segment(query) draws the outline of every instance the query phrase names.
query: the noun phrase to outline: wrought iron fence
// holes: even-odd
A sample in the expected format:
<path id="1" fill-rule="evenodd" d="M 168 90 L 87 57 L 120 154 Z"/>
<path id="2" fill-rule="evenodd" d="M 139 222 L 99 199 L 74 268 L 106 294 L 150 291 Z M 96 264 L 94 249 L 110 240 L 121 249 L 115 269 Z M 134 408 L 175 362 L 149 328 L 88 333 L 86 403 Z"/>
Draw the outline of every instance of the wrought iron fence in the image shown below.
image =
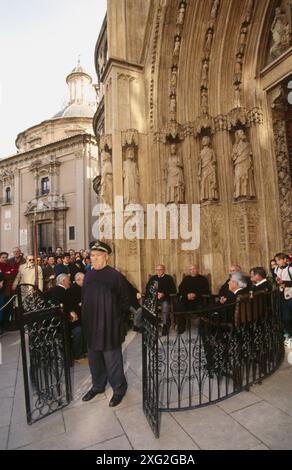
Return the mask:
<path id="1" fill-rule="evenodd" d="M 261 381 L 277 369 L 283 358 L 284 352 L 279 295 L 278 291 L 268 292 L 261 292 L 239 297 L 235 303 L 227 305 L 216 304 L 212 298 L 208 306 L 201 306 L 195 311 L 187 311 L 174 313 L 175 328 L 170 328 L 165 337 L 160 320 L 159 303 L 156 299 L 157 286 L 153 285 L 144 304 L 143 317 L 143 410 L 154 433 L 159 438 L 161 412 L 185 410 L 212 404 L 238 393 Z"/>
<path id="2" fill-rule="evenodd" d="M 27 284 L 18 285 L 17 295 L 18 301 L 18 321 L 20 330 L 26 410 L 28 425 L 69 404 L 72 398 L 70 372 L 70 355 L 68 322 L 62 310 L 49 302 L 41 292 L 33 286 Z"/>

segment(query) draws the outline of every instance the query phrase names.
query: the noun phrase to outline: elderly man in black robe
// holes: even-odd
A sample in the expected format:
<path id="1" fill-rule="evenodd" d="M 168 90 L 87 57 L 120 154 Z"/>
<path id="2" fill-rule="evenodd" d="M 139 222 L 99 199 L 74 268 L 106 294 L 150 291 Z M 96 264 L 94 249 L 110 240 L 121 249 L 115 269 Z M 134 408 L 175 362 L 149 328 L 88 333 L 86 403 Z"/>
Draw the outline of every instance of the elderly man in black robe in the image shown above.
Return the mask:
<path id="1" fill-rule="evenodd" d="M 122 401 L 127 389 L 127 383 L 124 373 L 122 351 L 121 346 L 125 338 L 125 324 L 124 317 L 130 308 L 127 296 L 127 289 L 122 275 L 117 270 L 107 265 L 111 248 L 105 243 L 97 241 L 91 244 L 91 255 L 92 269 L 86 273 L 83 289 L 82 312 L 83 326 L 88 348 L 88 357 L 90 370 L 92 378 L 92 388 L 83 396 L 82 401 L 88 401 L 98 394 L 103 393 L 108 380 L 113 390 L 113 395 L 109 403 L 111 407 L 117 406 Z"/>

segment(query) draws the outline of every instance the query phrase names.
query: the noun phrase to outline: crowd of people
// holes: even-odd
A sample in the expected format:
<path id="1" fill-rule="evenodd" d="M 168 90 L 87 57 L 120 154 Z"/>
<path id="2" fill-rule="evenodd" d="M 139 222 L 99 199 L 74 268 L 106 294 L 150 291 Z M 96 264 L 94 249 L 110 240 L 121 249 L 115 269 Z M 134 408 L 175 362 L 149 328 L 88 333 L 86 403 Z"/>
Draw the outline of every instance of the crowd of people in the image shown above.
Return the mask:
<path id="1" fill-rule="evenodd" d="M 30 254 L 24 257 L 19 248 L 14 247 L 12 258 L 5 252 L 0 252 L 0 332 L 14 328 L 14 309 L 12 299 L 19 284 L 33 284 L 57 305 L 61 305 L 70 320 L 73 358 L 80 361 L 87 353 L 92 377 L 93 388 L 83 397 L 86 402 L 97 394 L 103 392 L 107 381 L 112 385 L 114 392 L 110 407 L 119 404 L 126 391 L 127 386 L 123 370 L 121 348 L 126 332 L 126 323 L 130 320 L 135 331 L 142 332 L 143 326 L 142 318 L 143 294 L 121 273 L 108 265 L 111 248 L 104 243 L 97 241 L 92 244 L 89 251 L 85 250 L 64 252 L 59 246 L 54 255 L 34 257 Z M 213 297 L 221 305 L 234 303 L 237 297 L 251 291 L 270 291 L 275 288 L 281 290 L 281 305 L 285 344 L 292 346 L 292 266 L 290 256 L 283 253 L 277 253 L 271 261 L 268 272 L 261 266 L 251 267 L 249 274 L 243 273 L 240 265 L 231 265 L 227 279 L 216 296 L 212 296 L 208 278 L 200 274 L 198 266 L 192 264 L 177 289 L 174 277 L 167 273 L 164 264 L 158 264 L 154 275 L 150 276 L 145 289 L 145 296 L 155 281 L 157 288 L 157 300 L 161 313 L 162 328 L 161 336 L 168 335 L 171 324 L 171 313 L 199 311 L 204 305 L 206 299 Z M 178 334 L 183 334 L 186 326 L 184 314 L 176 316 L 176 328 Z"/>

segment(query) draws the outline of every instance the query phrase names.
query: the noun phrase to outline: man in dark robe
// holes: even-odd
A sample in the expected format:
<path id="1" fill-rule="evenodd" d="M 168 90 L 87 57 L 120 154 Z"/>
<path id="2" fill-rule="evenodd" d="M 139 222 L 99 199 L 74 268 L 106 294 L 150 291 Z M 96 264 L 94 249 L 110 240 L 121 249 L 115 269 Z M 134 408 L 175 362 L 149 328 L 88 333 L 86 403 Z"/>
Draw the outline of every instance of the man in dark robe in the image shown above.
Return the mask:
<path id="1" fill-rule="evenodd" d="M 125 326 L 124 317 L 130 308 L 127 296 L 127 289 L 122 275 L 112 267 L 108 266 L 109 255 L 112 249 L 105 243 L 97 241 L 91 244 L 91 253 L 92 269 L 86 272 L 82 295 L 82 317 L 85 336 L 87 342 L 89 366 L 92 378 L 92 388 L 82 397 L 83 401 L 89 401 L 96 395 L 104 392 L 108 380 L 113 390 L 113 395 L 108 406 L 115 407 L 122 401 L 127 389 L 127 384 L 123 369 L 122 344 L 125 338 Z"/>
<path id="2" fill-rule="evenodd" d="M 198 310 L 203 307 L 203 296 L 208 296 L 210 293 L 210 289 L 208 279 L 200 274 L 199 273 L 199 268 L 195 265 L 191 265 L 189 269 L 189 275 L 185 276 L 180 285 L 179 286 L 179 302 L 176 309 L 177 312 L 190 311 L 194 311 Z M 182 334 L 185 330 L 186 320 L 184 315 L 177 315 L 178 334 Z"/>
<path id="3" fill-rule="evenodd" d="M 156 275 L 151 276 L 147 284 L 146 289 L 146 295 L 150 287 L 154 282 L 158 282 L 158 292 L 157 296 L 158 304 L 160 305 L 162 313 L 163 328 L 162 329 L 162 336 L 166 336 L 169 332 L 170 322 L 171 324 L 170 315 L 170 306 L 171 296 L 176 294 L 176 288 L 173 277 L 165 273 L 165 267 L 162 263 L 156 266 Z"/>
<path id="4" fill-rule="evenodd" d="M 269 292 L 272 290 L 272 286 L 268 279 L 267 280 L 267 276 L 266 272 L 263 267 L 255 267 L 250 270 L 250 277 L 252 284 L 251 290 L 255 292 L 260 291 L 265 291 Z"/>

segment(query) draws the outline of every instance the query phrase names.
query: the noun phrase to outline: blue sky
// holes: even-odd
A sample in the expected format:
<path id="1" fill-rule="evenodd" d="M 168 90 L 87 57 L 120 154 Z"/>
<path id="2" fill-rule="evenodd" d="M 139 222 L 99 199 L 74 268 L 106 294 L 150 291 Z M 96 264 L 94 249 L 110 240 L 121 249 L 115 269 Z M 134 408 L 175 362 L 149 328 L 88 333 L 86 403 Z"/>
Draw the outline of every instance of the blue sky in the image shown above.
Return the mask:
<path id="1" fill-rule="evenodd" d="M 15 153 L 15 139 L 18 133 L 29 127 L 49 118 L 60 110 L 68 99 L 66 77 L 76 64 L 80 53 L 82 66 L 92 75 L 96 83 L 96 77 L 94 67 L 94 50 L 102 22 L 106 12 L 106 0 L 0 0 L 0 158 Z"/>

